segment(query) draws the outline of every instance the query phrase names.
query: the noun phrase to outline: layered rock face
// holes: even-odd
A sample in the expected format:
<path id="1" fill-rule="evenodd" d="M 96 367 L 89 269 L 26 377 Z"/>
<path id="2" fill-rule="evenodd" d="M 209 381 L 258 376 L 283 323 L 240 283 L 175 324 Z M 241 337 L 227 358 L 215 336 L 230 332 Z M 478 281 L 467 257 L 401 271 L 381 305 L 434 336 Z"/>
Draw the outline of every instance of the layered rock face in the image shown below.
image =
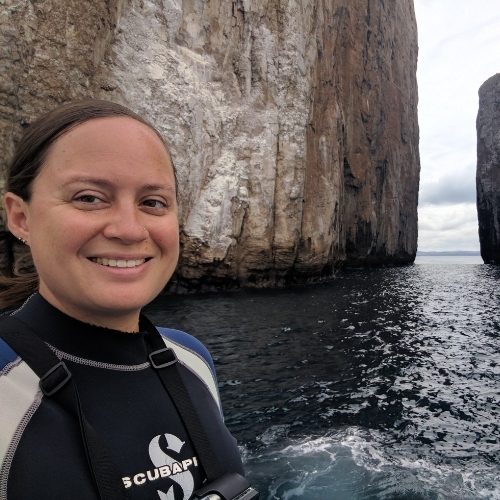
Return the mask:
<path id="1" fill-rule="evenodd" d="M 481 255 L 485 263 L 493 263 L 500 264 L 500 73 L 488 79 L 479 89 L 479 108 L 476 125 L 477 129 L 477 170 L 476 177 L 478 218 Z"/>
<path id="2" fill-rule="evenodd" d="M 91 12 L 81 2 L 50 0 L 34 3 L 5 0 L 12 20 L 3 33 L 8 69 L 0 84 L 1 147 L 10 149 L 22 125 L 58 102 L 90 95 L 122 102 L 151 120 L 169 141 L 178 174 L 182 249 L 177 281 L 178 287 L 223 286 L 269 286 L 330 274 L 342 263 L 366 264 L 409 263 L 415 258 L 417 239 L 417 205 L 419 174 L 416 71 L 417 51 L 416 24 L 412 0 L 363 1 L 197 0 L 95 0 Z"/>

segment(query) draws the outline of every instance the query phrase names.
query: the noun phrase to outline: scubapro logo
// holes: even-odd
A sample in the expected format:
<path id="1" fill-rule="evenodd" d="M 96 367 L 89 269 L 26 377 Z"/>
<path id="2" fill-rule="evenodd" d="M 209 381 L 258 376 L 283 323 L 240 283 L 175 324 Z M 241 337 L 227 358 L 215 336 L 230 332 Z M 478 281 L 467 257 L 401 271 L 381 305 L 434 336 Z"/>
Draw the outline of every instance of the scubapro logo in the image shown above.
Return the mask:
<path id="1" fill-rule="evenodd" d="M 185 443 L 173 434 L 166 434 L 156 436 L 152 439 L 149 445 L 149 456 L 155 467 L 154 469 L 139 473 L 132 476 L 126 476 L 122 478 L 125 488 L 129 488 L 135 485 L 140 486 L 152 481 L 162 478 L 169 477 L 173 482 L 178 484 L 182 490 L 183 494 L 183 500 L 188 500 L 192 495 L 194 488 L 194 478 L 189 468 L 198 466 L 198 462 L 196 457 L 192 457 L 181 461 L 176 460 L 163 450 L 160 446 L 160 439 L 164 436 L 167 444 L 166 448 L 178 454 L 181 450 Z M 160 500 L 175 500 L 174 484 L 170 486 L 166 492 L 157 490 Z"/>

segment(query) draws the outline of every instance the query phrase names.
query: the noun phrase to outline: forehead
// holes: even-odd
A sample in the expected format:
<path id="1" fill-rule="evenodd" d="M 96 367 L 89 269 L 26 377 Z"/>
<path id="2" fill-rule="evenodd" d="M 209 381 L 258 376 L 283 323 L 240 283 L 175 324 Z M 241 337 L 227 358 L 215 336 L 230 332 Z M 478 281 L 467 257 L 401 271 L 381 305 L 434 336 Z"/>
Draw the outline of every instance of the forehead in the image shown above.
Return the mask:
<path id="1" fill-rule="evenodd" d="M 73 159 L 80 157 L 84 159 L 95 156 L 108 156 L 130 154 L 134 157 L 147 158 L 156 162 L 171 164 L 170 157 L 165 145 L 154 131 L 146 125 L 130 117 L 103 117 L 89 120 L 74 127 L 60 137 L 50 146 L 44 164 L 53 160 L 62 160 L 69 157 Z"/>
<path id="2" fill-rule="evenodd" d="M 174 176 L 173 168 L 168 151 L 163 143 L 154 130 L 142 123 L 129 117 L 108 117 L 91 119 L 74 127 L 56 140 L 49 148 L 38 177 L 44 173 L 66 177 L 80 172 L 82 175 L 99 172 L 118 175 L 122 173 L 132 174 L 141 172 L 145 175 L 157 174 L 162 175 Z"/>
<path id="3" fill-rule="evenodd" d="M 139 153 L 155 154 L 164 157 L 165 155 L 170 158 L 169 151 L 153 129 L 133 118 L 120 116 L 116 117 L 94 118 L 75 126 L 54 141 L 48 149 L 46 159 L 58 154 L 89 154 L 108 151 L 121 150 L 125 147 L 135 150 Z"/>

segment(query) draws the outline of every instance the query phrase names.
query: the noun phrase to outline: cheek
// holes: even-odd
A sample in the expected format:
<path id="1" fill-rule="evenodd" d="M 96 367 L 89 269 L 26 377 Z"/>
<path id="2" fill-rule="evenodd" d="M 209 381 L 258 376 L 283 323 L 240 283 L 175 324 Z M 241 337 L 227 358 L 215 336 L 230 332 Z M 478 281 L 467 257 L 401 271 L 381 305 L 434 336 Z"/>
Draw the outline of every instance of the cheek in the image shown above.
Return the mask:
<path id="1" fill-rule="evenodd" d="M 171 248 L 179 245 L 179 228 L 177 220 L 175 220 L 168 224 L 161 227 L 156 228 L 155 233 L 156 239 L 158 243 L 162 246 Z"/>
<path id="2" fill-rule="evenodd" d="M 172 230 L 171 231 L 163 233 L 161 239 L 161 243 L 163 247 L 167 248 L 171 251 L 175 249 L 176 250 L 178 251 L 179 245 L 179 236 L 178 231 Z"/>
<path id="3" fill-rule="evenodd" d="M 157 240 L 157 243 L 165 254 L 171 259 L 175 257 L 176 262 L 179 256 L 179 237 L 178 232 L 174 231 L 167 232 L 163 232 L 160 240 Z"/>
<path id="4" fill-rule="evenodd" d="M 88 229 L 85 225 L 79 224 L 78 218 L 58 217 L 54 218 L 47 218 L 37 221 L 36 228 L 33 232 L 33 251 L 43 255 L 50 259 L 56 255 L 65 255 L 69 256 L 78 252 L 78 251 L 90 237 Z"/>

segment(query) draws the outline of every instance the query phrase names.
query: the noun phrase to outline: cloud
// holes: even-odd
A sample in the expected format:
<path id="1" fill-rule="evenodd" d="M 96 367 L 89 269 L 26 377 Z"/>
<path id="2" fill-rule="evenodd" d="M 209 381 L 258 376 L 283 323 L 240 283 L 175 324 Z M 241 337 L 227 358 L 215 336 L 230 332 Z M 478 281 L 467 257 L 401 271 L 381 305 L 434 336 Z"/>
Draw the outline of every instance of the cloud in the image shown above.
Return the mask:
<path id="1" fill-rule="evenodd" d="M 419 236 L 418 247 L 420 251 L 472 250 L 479 250 L 478 224 L 477 219 L 477 211 L 475 203 L 461 203 L 452 205 L 435 205 L 429 204 L 419 208 Z"/>
<path id="2" fill-rule="evenodd" d="M 476 195 L 475 166 L 468 169 L 460 171 L 454 173 L 446 172 L 435 180 L 426 180 L 421 184 L 419 196 L 419 206 L 423 207 L 430 204 L 435 205 L 442 205 L 462 203 L 476 203 Z"/>
<path id="3" fill-rule="evenodd" d="M 469 0 L 414 0 L 418 28 L 419 48 L 417 77 L 418 81 L 421 173 L 420 178 L 419 217 L 419 250 L 479 250 L 477 214 L 475 205 L 476 137 L 475 123 L 478 109 L 478 90 L 481 84 L 500 70 L 498 51 L 500 44 L 500 12 L 497 0 L 483 0 L 476 2 Z"/>

